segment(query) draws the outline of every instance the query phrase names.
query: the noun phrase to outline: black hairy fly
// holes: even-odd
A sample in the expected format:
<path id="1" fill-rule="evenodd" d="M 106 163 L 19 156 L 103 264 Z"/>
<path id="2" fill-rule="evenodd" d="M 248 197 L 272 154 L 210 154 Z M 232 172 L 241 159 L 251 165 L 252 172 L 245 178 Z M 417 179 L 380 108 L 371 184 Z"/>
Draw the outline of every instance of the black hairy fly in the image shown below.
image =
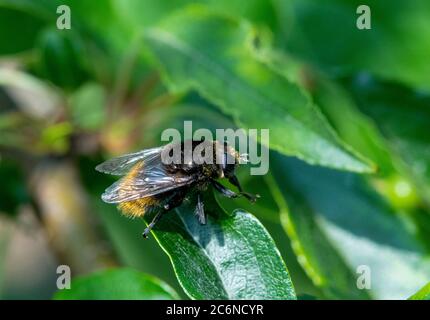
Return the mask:
<path id="1" fill-rule="evenodd" d="M 118 204 L 119 209 L 126 215 L 132 217 L 142 217 L 147 213 L 152 212 L 156 213 L 154 218 L 144 231 L 142 236 L 147 237 L 150 231 L 164 214 L 177 207 L 192 193 L 197 193 L 197 201 L 195 212 L 200 224 L 206 224 L 206 217 L 201 193 L 211 185 L 224 196 L 231 198 L 243 196 L 253 202 L 260 196 L 244 192 L 235 174 L 235 170 L 243 157 L 233 148 L 227 144 L 216 141 L 198 141 L 188 140 L 184 142 L 172 143 L 160 147 L 143 150 L 138 152 L 117 157 L 106 161 L 96 167 L 97 171 L 123 177 L 106 189 L 101 198 L 105 202 Z M 238 189 L 237 193 L 225 187 L 216 180 L 225 178 Z M 187 145 L 191 152 L 187 155 Z"/>

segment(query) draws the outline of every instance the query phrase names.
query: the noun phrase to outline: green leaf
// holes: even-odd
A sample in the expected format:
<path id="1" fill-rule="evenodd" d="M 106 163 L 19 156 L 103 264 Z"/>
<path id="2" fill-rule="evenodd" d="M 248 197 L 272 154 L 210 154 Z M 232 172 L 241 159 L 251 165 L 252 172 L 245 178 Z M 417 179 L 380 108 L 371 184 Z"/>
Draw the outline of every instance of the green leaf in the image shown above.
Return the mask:
<path id="1" fill-rule="evenodd" d="M 257 219 L 245 211 L 237 210 L 230 215 L 226 214 L 213 198 L 213 194 L 208 192 L 205 199 L 205 210 L 208 215 L 207 225 L 200 225 L 194 214 L 194 208 L 189 205 L 185 205 L 163 217 L 154 229 L 153 233 L 160 245 L 170 258 L 179 282 L 188 296 L 194 299 L 296 299 L 294 289 L 287 269 L 271 237 Z"/>
<path id="2" fill-rule="evenodd" d="M 5 293 L 4 287 L 5 281 L 6 257 L 8 252 L 9 244 L 11 238 L 12 230 L 12 224 L 4 217 L 0 215 L 0 223 L 1 221 L 0 228 L 0 300 Z"/>
<path id="3" fill-rule="evenodd" d="M 251 193 L 260 195 L 260 198 L 254 203 L 243 197 L 232 199 L 226 198 L 220 194 L 216 194 L 216 198 L 220 204 L 227 212 L 231 212 L 239 208 L 246 211 L 254 213 L 268 231 L 274 240 L 285 261 L 288 261 L 288 270 L 292 279 L 298 300 L 309 299 L 309 295 L 320 298 L 324 298 L 319 289 L 314 285 L 309 277 L 308 277 L 299 263 L 296 255 L 292 248 L 291 241 L 285 236 L 285 232 L 280 223 L 280 211 L 265 176 L 251 176 L 247 167 L 239 168 L 236 172 L 243 189 Z M 229 184 L 225 184 L 230 188 Z"/>
<path id="4" fill-rule="evenodd" d="M 132 30 L 125 28 L 123 21 L 117 15 L 117 9 L 113 4 L 111 0 L 102 1 L 70 0 L 40 0 L 36 1 L 28 0 L 0 0 L 0 16 L 2 17 L 0 24 L 0 35 L 2 35 L 2 39 L 11 39 L 11 41 L 6 41 L 0 45 L 0 54 L 3 46 L 7 48 L 11 47 L 16 51 L 15 47 L 20 50 L 29 49 L 33 47 L 38 36 L 44 27 L 55 27 L 57 19 L 60 15 L 56 9 L 61 5 L 66 5 L 70 7 L 71 17 L 71 30 L 59 30 L 60 33 L 72 33 L 76 32 L 83 36 L 96 35 L 98 40 L 93 39 L 92 45 L 97 44 L 109 44 L 103 48 L 104 53 L 109 52 L 114 46 L 117 50 L 126 47 L 133 35 Z M 18 37 L 8 30 L 21 30 Z M 5 20 L 2 11 L 4 11 Z"/>
<path id="5" fill-rule="evenodd" d="M 134 26 L 147 27 L 155 24 L 173 12 L 195 2 L 190 0 L 163 1 L 143 0 L 112 0 L 117 9 L 119 16 L 123 17 L 125 21 Z M 250 0 L 245 2 L 241 0 L 200 0 L 199 3 L 205 5 L 212 10 L 214 10 L 243 17 L 260 24 L 266 24 L 273 25 L 276 20 L 276 14 L 273 5 L 270 1 Z"/>
<path id="6" fill-rule="evenodd" d="M 251 44 L 255 31 L 247 24 L 209 13 L 200 7 L 195 7 L 172 16 L 158 27 L 148 30 L 145 34 L 146 43 L 153 57 L 163 72 L 166 81 L 172 91 L 195 90 L 218 107 L 225 113 L 233 117 L 238 127 L 246 129 L 270 129 L 270 145 L 264 141 L 265 145 L 288 155 L 294 155 L 310 163 L 359 172 L 367 172 L 372 170 L 371 166 L 350 150 L 340 141 L 309 97 L 298 86 L 272 70 L 253 56 Z"/>
<path id="7" fill-rule="evenodd" d="M 151 122 L 146 124 L 147 131 L 142 137 L 149 146 L 153 146 L 160 143 L 160 137 L 165 128 L 172 128 L 178 130 L 183 136 L 184 132 L 184 121 L 192 121 L 192 127 L 193 131 L 203 128 L 210 130 L 215 137 L 216 133 L 216 129 L 225 128 L 235 128 L 235 127 L 232 121 L 223 115 L 216 109 L 192 102 L 193 103 L 185 103 L 169 106 L 167 113 L 165 108 L 155 108 L 147 111 L 147 118 L 154 120 Z"/>
<path id="8" fill-rule="evenodd" d="M 348 84 L 360 110 L 371 119 L 381 132 L 388 148 L 395 157 L 399 170 L 407 177 L 411 178 L 417 188 L 418 193 L 430 204 L 430 137 L 429 133 L 430 113 L 430 95 L 416 92 L 406 87 L 396 84 L 380 82 L 363 74 Z"/>
<path id="9" fill-rule="evenodd" d="M 355 10 L 364 2 L 356 0 L 333 0 L 322 2 L 310 0 L 293 0 L 291 5 L 292 9 L 291 30 L 285 40 L 288 50 L 298 57 L 318 65 L 326 71 L 336 75 L 353 73 L 364 70 L 385 78 L 397 81 L 401 81 L 409 85 L 425 89 L 430 89 L 430 65 L 428 61 L 428 52 L 430 52 L 430 2 L 419 0 L 406 1 L 400 0 L 390 1 L 389 7 L 384 0 L 376 0 L 368 3 L 371 13 L 371 30 L 359 30 L 356 25 L 358 15 Z"/>
<path id="10" fill-rule="evenodd" d="M 317 285 L 323 289 L 329 298 L 354 298 L 403 299 L 409 296 L 430 279 L 430 262 L 423 244 L 418 240 L 410 220 L 387 205 L 383 198 L 371 189 L 367 181 L 359 176 L 307 165 L 294 159 L 288 159 L 274 154 L 271 158 L 271 172 L 276 173 L 271 187 L 282 212 L 282 222 L 293 243 L 294 248 L 304 268 Z M 371 290 L 359 290 L 357 285 L 359 265 L 369 267 L 371 279 Z"/>
<path id="11" fill-rule="evenodd" d="M 37 16 L 35 16 L 24 11 L 18 10 L 0 1 L 0 39 L 2 39 L 0 46 L 0 55 L 7 55 L 19 53 L 31 49 L 35 44 L 38 32 L 48 23 L 43 19 Z"/>
<path id="12" fill-rule="evenodd" d="M 103 43 L 109 45 L 103 47 L 102 51 L 109 51 L 113 48 L 122 51 L 128 47 L 134 35 L 134 30 L 126 27 L 119 15 L 118 10 L 113 0 L 99 1 L 73 0 L 48 0 L 55 3 L 57 5 L 67 4 L 70 8 L 72 13 L 72 30 L 76 26 L 80 27 L 82 32 L 89 31 L 93 33 L 97 40 L 93 39 L 93 43 L 99 43 L 101 39 Z"/>
<path id="13" fill-rule="evenodd" d="M 16 163 L 4 159 L 0 159 L 0 176 L 3 181 L 0 185 L 0 212 L 4 212 L 10 214 L 16 214 L 20 206 L 21 206 L 30 202 L 30 198 L 29 193 L 26 187 L 26 183 L 24 175 L 20 167 Z"/>
<path id="14" fill-rule="evenodd" d="M 84 129 L 93 130 L 100 128 L 103 124 L 106 116 L 105 112 L 106 94 L 103 87 L 96 83 L 87 83 L 82 86 L 72 95 L 70 99 L 71 115 L 74 123 L 79 127 Z"/>
<path id="15" fill-rule="evenodd" d="M 55 294 L 54 299 L 59 300 L 115 300 L 119 299 L 124 300 L 156 300 L 161 299 L 165 300 L 178 299 L 178 295 L 166 284 L 152 276 L 129 269 L 112 269 L 94 273 L 86 276 L 78 277 L 72 280 L 71 289 L 64 289 L 59 291 Z"/>
<path id="16" fill-rule="evenodd" d="M 140 0 L 112 0 L 118 12 L 118 15 L 128 24 L 135 27 L 146 27 L 156 23 L 170 13 L 175 10 L 190 3 L 190 0 L 162 1 Z"/>
<path id="17" fill-rule="evenodd" d="M 38 66 L 42 75 L 60 87 L 73 88 L 84 82 L 88 77 L 85 58 L 89 54 L 85 51 L 83 43 L 78 34 L 71 31 L 66 31 L 54 29 L 48 29 L 42 33 L 38 41 L 38 48 L 40 52 L 40 60 Z"/>
<path id="18" fill-rule="evenodd" d="M 422 288 L 416 293 L 410 297 L 409 296 L 409 300 L 430 300 L 430 283 L 429 283 Z"/>
<path id="19" fill-rule="evenodd" d="M 312 90 L 312 94 L 316 102 L 331 124 L 339 134 L 341 138 L 356 150 L 370 159 L 376 165 L 378 173 L 384 176 L 390 175 L 395 171 L 390 154 L 383 137 L 379 131 L 376 125 L 360 112 L 350 94 L 336 83 L 322 77 L 315 81 Z"/>

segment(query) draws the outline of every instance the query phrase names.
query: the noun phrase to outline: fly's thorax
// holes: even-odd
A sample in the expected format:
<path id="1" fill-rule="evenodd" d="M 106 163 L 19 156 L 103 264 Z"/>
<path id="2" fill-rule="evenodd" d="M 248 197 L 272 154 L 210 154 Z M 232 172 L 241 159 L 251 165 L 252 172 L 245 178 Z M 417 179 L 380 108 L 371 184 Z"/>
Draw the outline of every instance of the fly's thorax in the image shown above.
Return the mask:
<path id="1" fill-rule="evenodd" d="M 201 172 L 205 177 L 212 178 L 222 178 L 231 175 L 234 171 L 235 167 L 239 164 L 239 155 L 234 148 L 230 147 L 227 143 L 223 143 L 216 141 L 196 141 L 188 140 L 182 142 L 169 144 L 164 147 L 161 153 L 161 157 L 162 163 L 166 165 L 170 172 L 180 171 L 190 173 Z"/>
<path id="2" fill-rule="evenodd" d="M 204 177 L 210 179 L 208 178 L 214 179 L 218 179 L 223 177 L 223 173 L 222 169 L 219 165 L 215 164 L 204 164 L 202 165 L 201 166 L 201 172 Z"/>
<path id="3" fill-rule="evenodd" d="M 200 141 L 186 140 L 186 141 L 174 143 L 171 143 L 163 147 L 161 154 L 161 160 L 163 164 L 168 165 L 174 164 L 184 169 L 191 168 L 196 165 L 207 163 L 212 163 L 213 155 L 214 154 L 213 147 L 214 146 L 212 141 Z"/>

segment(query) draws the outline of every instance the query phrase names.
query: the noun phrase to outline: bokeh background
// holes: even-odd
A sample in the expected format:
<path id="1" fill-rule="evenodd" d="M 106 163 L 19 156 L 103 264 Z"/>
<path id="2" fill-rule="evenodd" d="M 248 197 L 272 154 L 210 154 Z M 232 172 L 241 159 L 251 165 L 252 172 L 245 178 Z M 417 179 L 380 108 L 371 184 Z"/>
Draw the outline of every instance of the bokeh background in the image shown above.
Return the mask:
<path id="1" fill-rule="evenodd" d="M 260 58 L 299 86 L 316 105 L 345 144 L 375 165 L 376 171 L 363 175 L 311 166 L 277 151 L 271 153 L 271 178 L 249 177 L 246 169 L 239 174 L 249 190 L 261 194 L 263 200 L 253 208 L 243 201 L 221 200 L 226 208 L 245 207 L 256 215 L 272 235 L 288 267 L 298 295 L 303 298 L 406 298 L 430 281 L 430 210 L 430 3 L 426 1 L 370 1 L 372 30 L 357 30 L 356 25 L 358 1 L 346 0 L 315 1 L 307 0 L 216 0 L 189 1 L 185 0 L 69 0 L 0 0 L 0 297 L 6 299 L 51 299 L 56 289 L 57 265 L 70 265 L 74 277 L 110 267 L 129 267 L 160 278 L 174 288 L 183 299 L 187 297 L 177 281 L 170 262 L 153 237 L 146 241 L 141 238 L 144 222 L 122 217 L 114 206 L 101 203 L 100 194 L 115 179 L 94 171 L 95 165 L 113 156 L 160 145 L 160 134 L 164 128 L 182 128 L 184 120 L 192 120 L 195 128 L 227 128 L 239 126 L 231 115 L 195 90 L 176 92 L 169 89 L 159 72 L 159 65 L 150 57 L 142 34 L 173 13 L 196 3 L 206 10 L 251 24 L 259 34 Z M 356 266 L 363 261 L 369 262 L 375 277 L 374 290 L 365 294 L 347 286 L 338 274 L 356 275 Z M 57 7 L 62 4 L 70 5 L 72 26 L 70 30 L 57 30 Z M 277 183 L 277 192 L 266 186 Z M 214 30 L 202 30 L 210 37 Z"/>

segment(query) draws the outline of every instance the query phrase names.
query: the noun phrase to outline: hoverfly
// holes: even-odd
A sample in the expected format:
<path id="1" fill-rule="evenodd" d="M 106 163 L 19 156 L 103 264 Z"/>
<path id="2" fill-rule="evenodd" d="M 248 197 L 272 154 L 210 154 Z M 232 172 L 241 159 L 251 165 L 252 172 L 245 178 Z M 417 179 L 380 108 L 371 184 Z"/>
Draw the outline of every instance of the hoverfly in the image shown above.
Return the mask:
<path id="1" fill-rule="evenodd" d="M 211 185 L 224 196 L 231 198 L 243 196 L 253 202 L 260 196 L 244 192 L 235 173 L 236 168 L 244 157 L 227 144 L 216 141 L 200 141 L 188 140 L 193 152 L 199 147 L 205 157 L 204 150 L 211 150 L 212 159 L 220 159 L 220 161 L 202 161 L 193 157 L 190 161 L 185 162 L 184 142 L 172 143 L 159 147 L 144 150 L 139 152 L 124 155 L 106 161 L 96 167 L 98 171 L 114 175 L 124 176 L 106 189 L 102 196 L 102 200 L 107 203 L 116 203 L 124 215 L 131 217 L 142 217 L 148 213 L 157 213 L 142 234 L 146 239 L 150 231 L 165 213 L 181 205 L 184 200 L 192 193 L 197 193 L 197 203 L 194 211 L 200 224 L 206 224 L 206 216 L 202 199 L 202 193 Z M 163 160 L 163 155 L 171 155 L 174 150 L 179 150 L 180 161 L 169 163 Z M 237 193 L 227 188 L 216 180 L 226 177 L 232 185 L 236 186 L 239 192 Z"/>

